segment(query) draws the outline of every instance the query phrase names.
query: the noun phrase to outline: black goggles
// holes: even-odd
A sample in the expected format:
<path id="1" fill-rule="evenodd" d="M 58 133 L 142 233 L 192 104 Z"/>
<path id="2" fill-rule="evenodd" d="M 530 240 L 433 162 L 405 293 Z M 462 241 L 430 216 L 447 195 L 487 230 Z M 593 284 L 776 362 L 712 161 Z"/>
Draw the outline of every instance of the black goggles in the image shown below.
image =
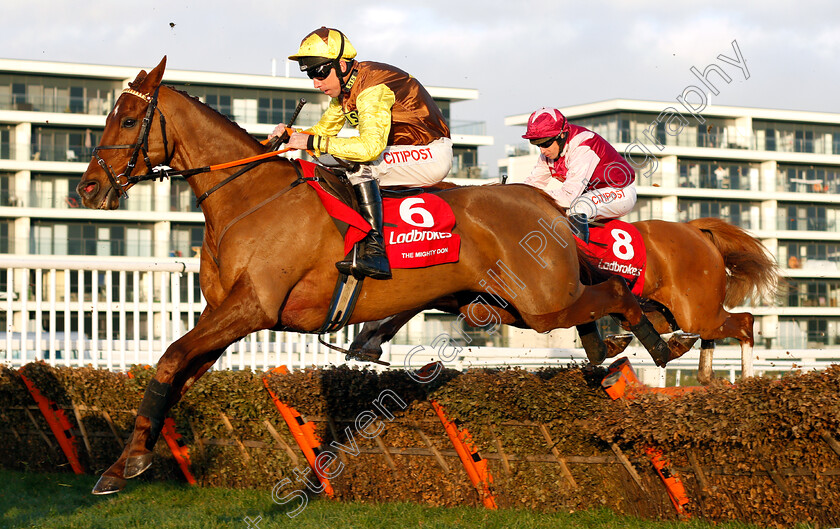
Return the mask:
<path id="1" fill-rule="evenodd" d="M 313 80 L 317 80 L 322 81 L 328 77 L 333 68 L 333 64 L 331 61 L 319 65 L 310 67 L 306 69 L 306 73 L 309 78 Z"/>
<path id="2" fill-rule="evenodd" d="M 530 140 L 531 144 L 536 146 L 539 148 L 549 148 L 556 140 L 557 142 L 557 137 L 553 137 L 546 140 L 541 141 L 541 143 L 539 139 L 534 139 Z"/>

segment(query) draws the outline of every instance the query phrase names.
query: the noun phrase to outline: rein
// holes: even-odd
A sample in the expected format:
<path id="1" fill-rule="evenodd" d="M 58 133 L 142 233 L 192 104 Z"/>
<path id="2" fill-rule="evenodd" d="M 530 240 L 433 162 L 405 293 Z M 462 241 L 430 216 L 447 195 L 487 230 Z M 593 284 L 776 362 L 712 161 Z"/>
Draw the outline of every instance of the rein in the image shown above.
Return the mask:
<path id="1" fill-rule="evenodd" d="M 245 165 L 244 167 L 214 186 L 197 198 L 196 206 L 200 205 L 209 195 L 246 172 L 276 156 L 294 150 L 290 148 L 274 150 L 278 144 L 275 140 L 268 143 L 269 152 L 233 161 L 192 169 L 174 170 L 168 167 L 175 151 L 170 153 L 167 139 L 165 118 L 158 106 L 158 95 L 160 86 L 158 86 L 152 95 L 146 94 L 126 87 L 122 93 L 132 95 L 145 101 L 149 104 L 139 132 L 137 140 L 134 144 L 110 145 L 101 145 L 94 148 L 93 155 L 106 174 L 113 188 L 121 197 L 128 198 L 125 188 L 143 181 L 179 177 L 187 179 L 195 175 Z M 165 156 L 165 162 L 157 167 L 152 167 L 147 151 L 151 126 L 156 111 L 159 116 Z M 99 154 L 99 150 L 110 149 L 129 149 L 133 149 L 131 157 L 123 173 L 116 175 L 113 169 Z M 132 175 L 141 151 L 148 171 L 146 174 Z M 296 118 L 306 100 L 302 99 L 293 116 L 292 121 Z M 125 184 L 120 183 L 120 178 L 125 178 Z"/>
<path id="2" fill-rule="evenodd" d="M 269 152 L 232 161 L 193 169 L 174 170 L 167 166 L 174 154 L 174 150 L 170 154 L 166 135 L 164 114 L 157 108 L 159 85 L 152 96 L 127 88 L 122 92 L 141 98 L 149 104 L 131 159 L 123 174 L 115 176 L 111 168 L 97 153 L 98 149 L 132 148 L 131 145 L 100 146 L 93 150 L 99 164 L 105 171 L 113 187 L 121 196 L 128 197 L 125 187 L 145 181 L 169 178 L 180 177 L 186 180 L 195 175 L 245 165 L 244 167 L 217 184 L 196 199 L 196 208 L 211 194 L 248 171 L 278 155 L 294 150 L 290 148 L 278 150 L 279 138 L 273 138 L 267 142 Z M 152 167 L 147 154 L 149 126 L 156 108 L 159 113 L 165 154 L 165 162 L 157 167 Z M 149 173 L 133 176 L 131 175 L 141 147 Z M 291 118 L 287 128 L 293 124 L 306 102 L 305 98 L 301 98 Z M 119 184 L 119 178 L 125 176 L 126 184 Z"/>

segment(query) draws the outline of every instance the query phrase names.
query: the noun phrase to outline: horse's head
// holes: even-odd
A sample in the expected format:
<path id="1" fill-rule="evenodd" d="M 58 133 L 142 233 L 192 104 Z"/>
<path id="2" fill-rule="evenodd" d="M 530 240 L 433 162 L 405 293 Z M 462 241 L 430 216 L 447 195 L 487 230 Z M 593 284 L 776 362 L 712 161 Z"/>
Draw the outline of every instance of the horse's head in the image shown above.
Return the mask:
<path id="1" fill-rule="evenodd" d="M 133 173 L 144 173 L 143 165 L 150 173 L 155 166 L 167 163 L 171 157 L 170 145 L 167 144 L 164 121 L 158 105 L 158 91 L 165 68 L 166 56 L 148 75 L 143 69 L 123 92 L 108 116 L 100 144 L 94 151 L 94 156 L 76 188 L 85 207 L 96 209 L 118 209 L 119 200 L 134 183 L 129 179 Z M 142 169 L 135 170 L 139 160 Z"/>

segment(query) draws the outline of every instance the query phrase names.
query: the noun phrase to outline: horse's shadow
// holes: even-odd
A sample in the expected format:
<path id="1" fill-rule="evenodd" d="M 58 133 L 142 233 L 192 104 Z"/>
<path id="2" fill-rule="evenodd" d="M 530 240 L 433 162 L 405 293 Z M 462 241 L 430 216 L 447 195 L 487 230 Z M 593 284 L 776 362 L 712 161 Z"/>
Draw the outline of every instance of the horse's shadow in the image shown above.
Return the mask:
<path id="1" fill-rule="evenodd" d="M 381 421 L 386 427 L 382 435 L 387 435 L 387 427 L 390 422 L 425 405 L 436 390 L 460 374 L 457 370 L 442 368 L 435 376 L 432 372 L 423 373 L 432 380 L 420 382 L 422 375 L 404 370 L 389 370 L 378 373 L 368 369 L 352 369 L 343 367 L 321 371 L 321 384 L 326 414 L 332 425 L 325 429 L 327 434 L 323 444 L 328 445 L 334 441 L 344 444 L 352 437 L 358 442 L 360 436 L 357 427 L 368 419 L 372 422 Z"/>

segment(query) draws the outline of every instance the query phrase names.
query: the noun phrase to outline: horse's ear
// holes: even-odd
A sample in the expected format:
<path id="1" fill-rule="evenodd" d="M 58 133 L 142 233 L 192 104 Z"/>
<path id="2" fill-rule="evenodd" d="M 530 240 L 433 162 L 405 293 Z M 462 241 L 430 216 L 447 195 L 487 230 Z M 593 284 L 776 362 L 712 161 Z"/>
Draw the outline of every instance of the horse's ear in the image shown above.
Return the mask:
<path id="1" fill-rule="evenodd" d="M 140 85 L 148 75 L 146 71 L 145 70 L 141 70 L 138 74 L 134 81 L 130 82 L 129 86 L 135 89 L 139 87 Z"/>
<path id="2" fill-rule="evenodd" d="M 160 84 L 165 70 L 166 62 L 166 56 L 164 56 L 159 64 L 140 80 L 140 84 L 137 89 L 145 93 L 152 93 Z M 137 78 L 134 83 L 138 82 Z M 145 72 L 141 72 L 142 76 Z M 141 77 L 138 74 L 138 79 Z"/>

